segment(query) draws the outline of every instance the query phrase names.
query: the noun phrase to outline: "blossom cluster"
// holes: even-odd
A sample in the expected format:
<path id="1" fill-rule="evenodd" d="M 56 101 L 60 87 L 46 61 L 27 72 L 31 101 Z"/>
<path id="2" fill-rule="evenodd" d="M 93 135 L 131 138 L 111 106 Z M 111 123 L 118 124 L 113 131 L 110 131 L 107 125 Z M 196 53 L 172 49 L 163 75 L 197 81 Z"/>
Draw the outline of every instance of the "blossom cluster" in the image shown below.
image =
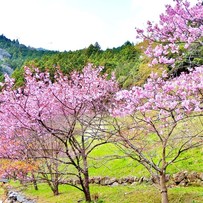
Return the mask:
<path id="1" fill-rule="evenodd" d="M 185 50 L 190 48 L 193 43 L 198 43 L 201 45 L 203 44 L 202 40 L 203 34 L 203 6 L 201 1 L 198 1 L 196 5 L 191 6 L 189 1 L 179 0 L 175 0 L 176 4 L 174 6 L 170 5 L 166 5 L 166 12 L 160 15 L 160 20 L 159 24 L 154 24 L 148 20 L 147 32 L 141 29 L 137 29 L 138 38 L 149 40 L 150 44 L 148 48 L 145 53 L 150 57 L 154 58 L 152 61 L 151 65 L 160 64 L 164 64 L 173 65 L 176 60 L 181 58 L 184 52 L 180 51 L 184 47 Z M 155 47 L 151 44 L 155 41 Z"/>
<path id="2" fill-rule="evenodd" d="M 151 74 L 151 76 L 143 87 L 134 86 L 129 90 L 122 90 L 117 92 L 115 98 L 114 104 L 111 113 L 115 116 L 124 116 L 139 112 L 143 113 L 144 116 L 146 113 L 155 111 L 158 112 L 158 120 L 165 122 L 167 117 L 170 117 L 173 112 L 174 119 L 177 121 L 181 119 L 186 115 L 196 112 L 202 112 L 203 108 L 202 104 L 203 100 L 203 66 L 201 66 L 192 71 L 188 74 L 182 73 L 179 77 L 168 80 L 165 79 L 166 74 L 164 72 L 162 77 L 158 77 L 157 74 Z M 152 118 L 155 114 L 151 114 Z M 150 117 L 150 113 L 148 116 Z"/>
<path id="3" fill-rule="evenodd" d="M 38 136 L 49 137 L 51 133 L 59 137 L 63 132 L 67 137 L 71 126 L 70 122 L 74 119 L 77 119 L 89 113 L 90 117 L 92 112 L 107 112 L 107 106 L 113 94 L 118 90 L 118 86 L 113 75 L 111 79 L 107 80 L 107 75 L 101 75 L 102 68 L 95 68 L 90 64 L 81 71 L 83 72 L 74 72 L 69 76 L 65 76 L 58 70 L 55 75 L 54 81 L 52 80 L 47 72 L 43 73 L 36 69 L 32 71 L 27 67 L 25 67 L 25 85 L 17 89 L 14 88 L 14 80 L 6 76 L 5 84 L 2 84 L 2 91 L 0 95 L 1 100 L 0 111 L 0 124 L 1 128 L 0 151 L 0 157 L 4 159 L 14 159 L 25 160 L 31 156 L 29 153 L 29 147 L 33 149 L 33 141 L 34 136 Z"/>

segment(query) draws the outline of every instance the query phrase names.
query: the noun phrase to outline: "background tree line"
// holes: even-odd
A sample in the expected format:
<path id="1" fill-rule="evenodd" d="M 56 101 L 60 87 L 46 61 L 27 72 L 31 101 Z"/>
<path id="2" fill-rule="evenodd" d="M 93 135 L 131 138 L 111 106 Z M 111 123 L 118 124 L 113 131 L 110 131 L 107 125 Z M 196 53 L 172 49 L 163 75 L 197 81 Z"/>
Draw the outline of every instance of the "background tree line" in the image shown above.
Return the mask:
<path id="1" fill-rule="evenodd" d="M 12 77 L 14 77 L 16 81 L 16 86 L 21 86 L 24 82 L 23 74 L 24 70 L 24 66 L 37 67 L 42 71 L 48 70 L 53 77 L 56 67 L 60 67 L 61 71 L 65 74 L 69 74 L 74 70 L 81 71 L 89 62 L 96 66 L 103 66 L 104 68 L 102 72 L 107 73 L 115 72 L 117 80 L 121 87 L 125 88 L 134 85 L 143 85 L 151 73 L 151 69 L 148 64 L 150 63 L 151 59 L 144 53 L 150 41 L 145 40 L 142 42 L 135 45 L 128 41 L 119 47 L 109 48 L 102 50 L 98 42 L 91 44 L 86 48 L 74 51 L 65 51 L 63 52 L 46 50 L 41 48 L 36 48 L 28 47 L 22 44 L 20 44 L 18 40 L 11 40 L 0 34 L 0 48 L 4 50 L 10 54 L 10 56 L 0 60 L 0 79 L 3 80 L 3 71 L 2 64 L 6 64 L 13 69 Z M 165 65 L 164 68 L 173 76 L 177 76 L 182 72 L 186 72 L 188 66 L 192 67 L 203 64 L 203 47 L 198 45 L 193 45 L 193 47 L 186 51 L 182 45 L 180 52 L 184 52 L 184 56 L 176 62 L 175 68 L 171 67 L 171 65 Z M 157 64 L 152 71 L 161 73 L 164 65 Z M 175 54 L 171 53 L 172 58 Z M 161 66 L 162 70 L 159 70 Z"/>

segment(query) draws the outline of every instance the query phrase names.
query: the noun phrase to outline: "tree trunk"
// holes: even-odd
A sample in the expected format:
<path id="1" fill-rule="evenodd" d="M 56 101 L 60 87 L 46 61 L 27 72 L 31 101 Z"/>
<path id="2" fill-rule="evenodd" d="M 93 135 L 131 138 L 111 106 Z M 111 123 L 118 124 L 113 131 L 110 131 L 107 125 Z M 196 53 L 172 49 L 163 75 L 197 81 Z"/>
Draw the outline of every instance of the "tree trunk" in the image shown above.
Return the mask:
<path id="1" fill-rule="evenodd" d="M 84 171 L 83 176 L 84 174 L 84 188 L 85 198 L 86 202 L 91 202 L 91 197 L 89 183 L 89 173 L 88 169 L 87 158 L 85 154 L 83 154 L 83 159 Z"/>
<path id="2" fill-rule="evenodd" d="M 84 175 L 84 183 L 85 189 L 84 194 L 85 192 L 85 198 L 86 202 L 91 202 L 91 198 L 89 184 L 89 175 L 87 170 Z"/>
<path id="3" fill-rule="evenodd" d="M 50 181 L 47 179 L 46 181 L 51 189 L 54 195 L 55 196 L 59 195 L 59 190 L 58 186 L 60 186 L 58 184 L 54 184 Z"/>
<path id="4" fill-rule="evenodd" d="M 58 184 L 56 187 L 55 185 L 53 190 L 54 196 L 60 195 L 59 194 Z"/>
<path id="5" fill-rule="evenodd" d="M 34 173 L 32 173 L 32 179 L 33 185 L 35 190 L 38 190 L 38 187 L 36 179 Z"/>
<path id="6" fill-rule="evenodd" d="M 33 185 L 35 190 L 38 190 L 38 187 L 37 182 L 34 178 L 33 183 Z"/>
<path id="7" fill-rule="evenodd" d="M 169 201 L 168 200 L 168 196 L 166 182 L 165 174 L 164 171 L 161 175 L 160 173 L 160 181 L 161 191 L 161 195 L 162 201 L 160 202 L 164 203 L 168 203 Z"/>

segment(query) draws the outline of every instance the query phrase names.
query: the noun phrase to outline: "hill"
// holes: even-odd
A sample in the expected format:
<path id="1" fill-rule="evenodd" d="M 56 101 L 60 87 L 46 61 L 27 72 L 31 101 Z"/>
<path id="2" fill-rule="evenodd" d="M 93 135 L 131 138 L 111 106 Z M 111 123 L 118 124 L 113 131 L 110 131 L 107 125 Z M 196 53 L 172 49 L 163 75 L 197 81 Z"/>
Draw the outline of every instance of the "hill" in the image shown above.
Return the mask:
<path id="1" fill-rule="evenodd" d="M 90 62 L 96 66 L 104 66 L 103 73 L 109 73 L 115 72 L 116 77 L 120 85 L 125 88 L 134 85 L 142 85 L 146 80 L 151 72 L 151 68 L 148 67 L 149 59 L 143 53 L 143 48 L 147 46 L 147 42 L 143 42 L 135 45 L 128 41 L 119 47 L 109 48 L 105 50 L 102 50 L 98 42 L 91 44 L 86 48 L 74 51 L 66 51 L 62 52 L 46 50 L 42 48 L 38 48 L 28 47 L 22 44 L 20 44 L 18 40 L 11 40 L 7 38 L 3 35 L 0 35 L 0 80 L 3 80 L 3 75 L 6 73 L 10 75 L 15 78 L 16 82 L 16 86 L 21 86 L 24 81 L 23 74 L 24 70 L 24 66 L 34 67 L 38 67 L 42 71 L 48 70 L 52 76 L 55 71 L 56 67 L 60 67 L 63 73 L 68 74 L 74 70 L 80 70 Z M 157 72 L 158 68 L 152 69 Z"/>
<path id="2" fill-rule="evenodd" d="M 20 68 L 24 63 L 27 60 L 31 60 L 36 58 L 40 58 L 44 55 L 51 55 L 57 52 L 29 47 L 28 47 L 22 44 L 20 44 L 18 40 L 11 40 L 4 36 L 5 35 L 0 35 L 0 73 L 1 75 L 5 73 L 11 74 L 16 68 Z"/>
<path id="3" fill-rule="evenodd" d="M 63 73 L 68 74 L 74 70 L 80 70 L 89 63 L 92 63 L 96 66 L 104 66 L 103 73 L 110 73 L 115 72 L 116 77 L 120 85 L 125 88 L 134 85 L 140 85 L 144 84 L 152 70 L 148 65 L 151 60 L 143 53 L 149 43 L 145 41 L 135 45 L 128 41 L 119 47 L 109 48 L 105 50 L 102 50 L 98 42 L 91 44 L 86 48 L 74 51 L 66 51 L 62 52 L 56 51 L 52 51 L 41 48 L 28 47 L 22 44 L 20 44 L 18 40 L 11 40 L 0 34 L 0 80 L 3 81 L 3 75 L 6 73 L 15 78 L 16 82 L 16 86 L 21 86 L 24 80 L 23 78 L 24 66 L 37 67 L 42 71 L 48 70 L 52 76 L 58 66 L 59 66 Z M 176 63 L 176 68 L 167 67 L 162 65 L 158 65 L 153 68 L 153 72 L 162 72 L 162 70 L 166 68 L 172 76 L 177 76 L 183 71 L 187 71 L 188 64 L 191 67 L 202 65 L 203 63 L 202 57 L 203 51 L 202 47 L 195 47 L 187 51 L 183 59 Z"/>
<path id="4" fill-rule="evenodd" d="M 49 55 L 44 54 L 42 57 L 37 57 L 34 59 L 26 60 L 22 66 L 14 71 L 13 76 L 17 81 L 20 86 L 23 80 L 21 76 L 23 72 L 23 66 L 26 65 L 30 67 L 38 67 L 42 71 L 48 70 L 52 75 L 55 71 L 56 67 L 60 67 L 63 73 L 68 74 L 74 70 L 80 70 L 90 62 L 96 66 L 104 66 L 103 73 L 110 73 L 114 71 L 116 74 L 116 76 L 121 85 L 127 87 L 132 81 L 129 82 L 129 78 L 136 74 L 138 70 L 138 66 L 140 62 L 140 56 L 141 52 L 133 43 L 127 42 L 119 47 L 114 48 L 110 49 L 102 50 L 97 42 L 94 45 L 92 44 L 88 47 L 80 50 L 72 51 L 59 52 Z"/>
<path id="5" fill-rule="evenodd" d="M 133 44 L 127 41 L 122 45 L 118 47 L 110 49 L 101 50 L 100 45 L 96 42 L 93 46 L 93 43 L 86 48 L 74 51 L 69 51 L 61 52 L 46 50 L 42 48 L 38 48 L 28 47 L 22 44 L 20 44 L 18 40 L 11 40 L 4 36 L 5 35 L 0 35 L 0 69 L 1 81 L 4 73 L 13 74 L 17 82 L 17 85 L 21 85 L 23 82 L 23 68 L 26 64 L 31 67 L 37 67 L 41 70 L 44 71 L 48 69 L 52 74 L 55 70 L 56 66 L 59 66 L 64 73 L 69 73 L 74 70 L 80 70 L 88 63 L 92 63 L 96 66 L 104 66 L 103 72 L 108 73 L 115 71 L 120 84 L 125 87 L 129 86 L 132 82 L 132 78 L 137 73 L 140 62 L 140 57 L 141 53 L 140 49 Z"/>

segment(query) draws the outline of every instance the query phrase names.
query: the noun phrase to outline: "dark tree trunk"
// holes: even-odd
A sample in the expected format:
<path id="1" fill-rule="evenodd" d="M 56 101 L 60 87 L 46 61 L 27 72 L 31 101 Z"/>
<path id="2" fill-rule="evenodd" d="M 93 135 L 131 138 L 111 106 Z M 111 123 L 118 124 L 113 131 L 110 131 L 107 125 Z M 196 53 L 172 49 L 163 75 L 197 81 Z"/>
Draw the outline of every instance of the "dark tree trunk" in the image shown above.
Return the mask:
<path id="1" fill-rule="evenodd" d="M 89 183 L 89 173 L 88 168 L 87 159 L 86 155 L 83 154 L 83 159 L 84 171 L 83 176 L 84 174 L 84 190 L 85 198 L 86 202 L 91 202 L 91 197 Z"/>
<path id="2" fill-rule="evenodd" d="M 87 170 L 84 175 L 84 180 L 85 192 L 84 190 L 85 195 L 85 199 L 87 202 L 91 202 L 91 197 L 89 183 L 89 175 Z"/>
<path id="3" fill-rule="evenodd" d="M 34 173 L 32 173 L 32 179 L 33 185 L 35 190 L 38 190 L 38 187 L 36 179 Z"/>
<path id="4" fill-rule="evenodd" d="M 59 192 L 58 185 L 54 187 L 53 190 L 54 196 L 60 195 L 59 194 Z"/>

